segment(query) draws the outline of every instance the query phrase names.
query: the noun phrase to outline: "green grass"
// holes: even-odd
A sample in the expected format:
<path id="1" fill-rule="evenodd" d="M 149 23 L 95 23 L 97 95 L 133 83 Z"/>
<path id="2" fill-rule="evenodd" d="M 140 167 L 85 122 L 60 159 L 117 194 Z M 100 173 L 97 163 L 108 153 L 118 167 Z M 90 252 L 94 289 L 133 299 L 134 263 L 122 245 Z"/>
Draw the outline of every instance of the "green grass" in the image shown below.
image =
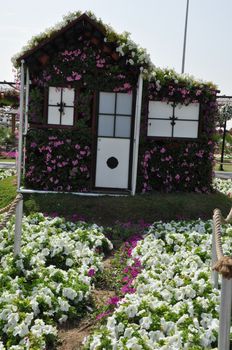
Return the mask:
<path id="1" fill-rule="evenodd" d="M 223 168 L 225 172 L 232 172 L 232 163 L 230 164 L 223 164 Z M 220 164 L 217 163 L 215 167 L 216 172 L 217 171 L 220 171 Z"/>
<path id="2" fill-rule="evenodd" d="M 199 218 L 208 219 L 212 217 L 213 209 L 220 208 L 225 217 L 232 206 L 232 200 L 224 195 L 219 193 L 206 194 L 186 193 L 179 193 L 163 194 L 158 192 L 150 194 L 122 197 L 111 197 L 107 196 L 99 197 L 86 197 L 69 194 L 44 194 L 24 195 L 24 212 L 27 214 L 38 211 L 49 213 L 56 213 L 61 216 L 70 217 L 74 214 L 89 221 L 104 225 L 113 225 L 116 221 L 125 222 L 131 221 L 135 223 L 143 220 L 148 223 L 159 220 L 170 221 L 168 220 L 195 219 Z M 15 198 L 16 192 L 15 177 L 11 177 L 4 180 L 0 181 L 0 209 L 7 205 Z"/>
<path id="3" fill-rule="evenodd" d="M 16 178 L 17 177 L 13 176 L 0 181 L 0 208 L 2 208 L 6 206 L 12 202 L 16 195 Z"/>
<path id="4" fill-rule="evenodd" d="M 4 158 L 0 158 L 0 164 L 2 162 L 6 163 L 7 162 L 11 163 L 15 163 L 15 159 Z"/>
<path id="5" fill-rule="evenodd" d="M 56 213 L 62 216 L 70 216 L 75 214 L 89 221 L 104 225 L 109 225 L 113 224 L 117 221 L 124 222 L 130 221 L 135 222 L 142 220 L 146 222 L 151 223 L 156 220 L 160 220 L 169 221 L 167 220 L 196 219 L 198 218 L 207 219 L 211 218 L 214 208 L 221 208 L 223 215 L 227 215 L 232 205 L 232 200 L 220 193 L 215 193 L 207 195 L 203 194 L 187 193 L 176 193 L 168 194 L 154 193 L 152 194 L 131 196 L 125 197 L 82 197 L 69 194 L 25 195 L 25 212 L 28 213 L 32 211 L 40 211 L 48 213 Z"/>

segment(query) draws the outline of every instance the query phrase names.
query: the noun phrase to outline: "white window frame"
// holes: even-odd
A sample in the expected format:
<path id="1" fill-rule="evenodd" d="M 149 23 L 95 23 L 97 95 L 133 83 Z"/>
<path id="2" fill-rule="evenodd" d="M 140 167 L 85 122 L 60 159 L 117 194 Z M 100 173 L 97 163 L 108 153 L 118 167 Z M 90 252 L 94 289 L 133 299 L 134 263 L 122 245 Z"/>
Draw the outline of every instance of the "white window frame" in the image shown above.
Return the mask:
<path id="1" fill-rule="evenodd" d="M 200 109 L 200 103 L 191 103 L 188 105 L 180 104 L 176 104 L 173 102 L 168 103 L 161 101 L 149 101 L 148 113 L 147 137 L 164 138 L 198 139 L 199 135 Z M 162 125 L 159 133 L 159 124 Z M 185 127 L 186 133 L 182 133 Z M 186 115 L 184 114 L 186 109 Z M 178 114 L 180 115 L 178 118 Z"/>
<path id="2" fill-rule="evenodd" d="M 130 139 L 131 137 L 133 118 L 133 95 L 129 95 L 124 92 L 110 92 L 100 91 L 99 94 L 98 118 L 98 128 L 97 132 L 99 137 L 120 138 Z M 100 129 L 103 124 L 105 118 L 105 124 L 108 118 L 110 118 L 110 124 L 112 124 L 112 128 L 108 135 L 101 133 Z M 123 110 L 123 98 L 130 96 L 131 102 L 130 106 L 130 110 Z M 104 96 L 108 96 L 111 100 L 112 104 L 109 111 L 109 106 L 106 107 L 101 104 L 101 96 L 104 100 Z M 124 135 L 122 131 L 118 126 L 120 122 L 123 118 L 126 118 L 128 125 L 127 129 L 125 129 Z M 122 103 L 118 103 L 121 99 Z"/>
<path id="3" fill-rule="evenodd" d="M 48 90 L 47 109 L 47 124 L 55 126 L 53 125 L 64 127 L 73 127 L 75 122 L 75 109 L 74 102 L 76 94 L 76 92 L 74 88 L 61 87 L 57 86 L 49 86 Z M 63 95 L 65 94 L 66 90 L 72 93 L 73 95 L 71 98 L 73 97 L 73 102 L 71 102 L 65 103 Z M 57 101 L 59 102 L 54 103 L 56 102 L 51 101 L 53 97 L 54 92 L 57 92 Z M 68 123 L 65 119 L 65 110 L 69 116 L 69 121 Z M 53 117 L 51 113 L 56 113 L 57 118 L 57 122 L 55 122 L 55 118 Z M 72 113 L 70 115 L 70 109 Z M 55 99 L 56 101 L 56 96 Z"/>

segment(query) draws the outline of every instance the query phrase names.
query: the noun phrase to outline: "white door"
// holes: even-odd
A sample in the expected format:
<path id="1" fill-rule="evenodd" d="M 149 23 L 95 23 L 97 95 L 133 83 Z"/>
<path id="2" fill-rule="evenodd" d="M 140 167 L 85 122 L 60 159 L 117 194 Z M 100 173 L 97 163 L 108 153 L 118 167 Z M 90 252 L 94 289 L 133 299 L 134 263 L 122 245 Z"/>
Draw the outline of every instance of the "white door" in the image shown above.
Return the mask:
<path id="1" fill-rule="evenodd" d="M 125 93 L 118 93 L 100 92 L 99 97 L 99 110 L 98 119 L 97 142 L 96 172 L 95 185 L 97 187 L 119 189 L 129 189 L 129 180 L 131 139 L 132 117 L 132 95 Z"/>

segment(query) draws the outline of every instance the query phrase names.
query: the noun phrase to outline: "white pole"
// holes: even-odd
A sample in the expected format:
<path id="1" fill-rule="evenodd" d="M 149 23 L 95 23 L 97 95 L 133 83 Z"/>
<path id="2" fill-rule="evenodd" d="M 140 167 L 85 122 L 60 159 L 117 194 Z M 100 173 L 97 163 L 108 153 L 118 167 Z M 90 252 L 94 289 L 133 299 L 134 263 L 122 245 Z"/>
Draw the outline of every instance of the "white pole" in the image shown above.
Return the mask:
<path id="1" fill-rule="evenodd" d="M 132 172 L 132 190 L 131 192 L 134 197 L 136 190 L 137 177 L 138 159 L 139 142 L 140 134 L 141 111 L 142 102 L 142 98 L 143 80 L 142 73 L 143 69 L 141 67 L 140 70 L 140 74 L 138 80 L 138 84 L 136 102 L 135 118 L 134 133 L 133 157 Z"/>
<path id="2" fill-rule="evenodd" d="M 22 60 L 21 63 L 21 68 L 20 72 L 21 76 L 20 91 L 20 112 L 19 129 L 18 150 L 17 176 L 17 188 L 18 192 L 20 190 L 21 176 L 22 156 L 23 140 L 23 130 L 24 124 L 23 126 L 24 114 L 24 60 Z M 14 256 L 18 255 L 20 253 L 21 241 L 22 222 L 23 210 L 23 200 L 20 200 L 16 208 L 16 215 L 14 243 Z"/>
<path id="3" fill-rule="evenodd" d="M 182 67 L 181 71 L 182 75 L 184 73 L 185 61 L 186 46 L 187 34 L 188 18 L 189 2 L 189 0 L 187 0 L 186 13 L 185 23 L 184 36 L 183 50 L 182 63 Z"/>
<path id="4" fill-rule="evenodd" d="M 232 288 L 232 279 L 226 279 L 222 276 L 221 297 L 220 307 L 219 324 L 218 346 L 218 350 L 229 350 L 230 348 L 230 336 L 231 314 L 231 310 Z"/>
<path id="5" fill-rule="evenodd" d="M 22 148 L 23 144 L 22 139 L 23 130 L 23 126 L 24 104 L 24 60 L 22 60 L 21 63 L 21 68 L 20 72 L 21 76 L 20 89 L 20 110 L 19 129 L 18 149 L 18 153 L 17 172 L 17 190 L 19 190 L 21 181 L 21 176 L 22 156 Z"/>
<path id="6" fill-rule="evenodd" d="M 216 245 L 215 236 L 215 232 L 214 223 L 212 223 L 212 252 L 211 269 L 212 269 L 214 265 L 217 261 Z M 213 270 L 212 270 L 211 274 L 212 282 L 213 287 L 218 289 L 218 272 Z"/>
<path id="7" fill-rule="evenodd" d="M 30 82 L 29 77 L 29 70 L 27 66 L 26 73 L 26 81 L 25 98 L 25 106 L 24 123 L 24 129 L 23 134 L 24 138 L 23 143 L 23 176 L 25 176 L 25 155 L 26 141 L 26 137 L 28 129 L 28 119 L 29 101 L 29 86 Z"/>
<path id="8" fill-rule="evenodd" d="M 30 86 L 29 70 L 27 66 L 26 73 L 26 86 L 25 93 L 26 91 L 25 102 L 25 121 L 24 130 L 23 134 L 26 135 L 28 130 L 28 117 L 29 101 L 29 84 Z"/>
<path id="9" fill-rule="evenodd" d="M 16 218 L 15 227 L 14 244 L 14 256 L 16 256 L 20 253 L 21 243 L 22 224 L 23 208 L 23 200 L 21 200 L 17 203 L 16 210 Z"/>

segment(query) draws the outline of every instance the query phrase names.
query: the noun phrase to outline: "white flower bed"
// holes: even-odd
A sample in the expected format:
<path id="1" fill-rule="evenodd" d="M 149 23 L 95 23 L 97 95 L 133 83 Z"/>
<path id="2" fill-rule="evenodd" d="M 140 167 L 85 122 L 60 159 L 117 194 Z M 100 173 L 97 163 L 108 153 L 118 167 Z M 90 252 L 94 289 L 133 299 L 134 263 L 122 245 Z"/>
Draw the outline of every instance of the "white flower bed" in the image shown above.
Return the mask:
<path id="1" fill-rule="evenodd" d="M 11 176 L 15 176 L 16 174 L 16 169 L 0 169 L 0 180 L 2 180 L 6 178 Z"/>
<path id="2" fill-rule="evenodd" d="M 111 244 L 104 236 L 101 229 L 95 225 L 91 226 L 84 223 L 77 224 L 65 222 L 59 218 L 49 219 L 40 214 L 36 214 L 23 220 L 22 251 L 19 257 L 15 260 L 12 253 L 14 226 L 13 221 L 4 229 L 0 231 L 0 340 L 0 350 L 6 349 L 15 350 L 33 349 L 34 350 L 45 349 L 45 344 L 52 344 L 57 334 L 56 324 L 64 322 L 69 318 L 79 318 L 88 307 L 93 274 L 102 269 L 102 250 L 112 248 Z"/>
<path id="3" fill-rule="evenodd" d="M 215 178 L 213 181 L 213 188 L 218 191 L 230 197 L 232 197 L 232 179 L 224 180 L 226 179 Z"/>
<path id="4" fill-rule="evenodd" d="M 153 225 L 144 240 L 139 242 L 131 257 L 140 259 L 144 268 L 142 272 L 134 281 L 135 293 L 126 295 L 112 315 L 108 318 L 106 326 L 102 327 L 86 340 L 85 349 L 91 350 L 104 349 L 121 350 L 125 349 L 142 350 L 156 349 L 169 350 L 181 350 L 216 349 L 217 343 L 219 296 L 219 292 L 211 287 L 210 274 L 211 236 L 211 223 L 199 221 L 191 223 L 183 222 L 177 223 L 173 222 L 166 224 L 160 222 Z M 232 239 L 228 238 L 223 249 L 227 252 Z M 228 234 L 232 235 L 232 228 L 227 230 Z"/>

